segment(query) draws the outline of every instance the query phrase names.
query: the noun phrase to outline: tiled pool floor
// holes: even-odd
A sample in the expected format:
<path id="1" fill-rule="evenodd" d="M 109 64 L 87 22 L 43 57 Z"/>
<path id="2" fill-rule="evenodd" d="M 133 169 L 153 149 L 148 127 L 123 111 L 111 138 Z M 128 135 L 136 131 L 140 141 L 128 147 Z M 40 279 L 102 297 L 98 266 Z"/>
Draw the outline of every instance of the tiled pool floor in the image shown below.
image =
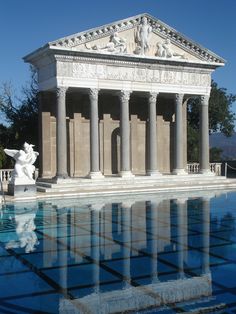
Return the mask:
<path id="1" fill-rule="evenodd" d="M 236 313 L 236 193 L 231 192 L 216 197 L 167 199 L 147 195 L 145 200 L 132 201 L 125 199 L 119 199 L 114 203 L 80 204 L 79 200 L 68 200 L 66 206 L 59 201 L 9 205 L 2 210 L 0 221 L 0 313 L 117 313 L 121 312 L 142 313 L 197 313 L 201 308 L 207 313 Z"/>

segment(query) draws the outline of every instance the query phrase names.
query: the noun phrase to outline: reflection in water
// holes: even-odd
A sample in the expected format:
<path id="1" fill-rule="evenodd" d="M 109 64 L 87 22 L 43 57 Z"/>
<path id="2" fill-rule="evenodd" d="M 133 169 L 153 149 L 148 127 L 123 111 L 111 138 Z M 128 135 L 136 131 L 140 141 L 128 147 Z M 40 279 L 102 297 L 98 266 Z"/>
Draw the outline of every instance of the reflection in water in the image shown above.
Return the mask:
<path id="1" fill-rule="evenodd" d="M 87 259 L 91 264 L 90 270 L 87 274 L 91 289 L 80 295 L 79 285 L 71 288 L 70 277 L 70 267 L 66 265 L 67 251 L 60 250 L 53 254 L 58 254 L 59 264 L 67 266 L 60 269 L 59 274 L 60 285 L 64 288 L 64 296 L 72 297 L 73 301 L 64 298 L 60 299 L 60 314 L 69 311 L 88 313 L 112 313 L 137 310 L 201 298 L 212 294 L 211 277 L 209 266 L 209 199 L 202 199 L 202 246 L 203 250 L 202 259 L 202 272 L 197 276 L 191 276 L 190 272 L 185 273 L 185 267 L 187 263 L 188 252 L 187 247 L 188 240 L 187 223 L 188 212 L 187 205 L 187 199 L 180 199 L 172 201 L 168 200 L 160 201 L 132 202 L 124 201 L 119 203 L 91 205 L 81 211 L 75 206 L 62 213 L 56 210 L 59 224 L 58 236 L 64 245 L 70 244 L 70 249 L 74 254 L 74 259 L 78 255 Z M 175 259 L 166 263 L 168 270 L 163 269 L 162 255 L 166 250 L 175 254 Z M 104 275 L 104 271 L 108 272 L 114 277 L 113 281 L 121 282 L 121 285 L 110 284 L 108 279 Z M 164 278 L 164 273 L 169 274 L 170 280 Z M 84 260 L 80 260 L 81 268 Z M 174 210 L 174 215 L 170 214 Z"/>
<path id="2" fill-rule="evenodd" d="M 210 247 L 213 240 L 215 245 L 221 244 L 219 234 L 223 234 L 226 241 L 230 240 L 234 223 L 232 214 L 223 215 L 219 221 L 210 211 L 210 197 L 194 198 L 163 199 L 153 196 L 149 196 L 144 200 L 140 197 L 131 201 L 122 197 L 117 201 L 111 202 L 92 202 L 88 204 L 76 201 L 56 202 L 52 201 L 42 203 L 38 206 L 26 205 L 16 206 L 4 214 L 3 224 L 7 230 L 9 221 L 14 221 L 15 227 L 14 232 L 8 232 L 0 238 L 6 249 L 10 249 L 22 260 L 26 259 L 43 279 L 59 294 L 59 301 L 53 305 L 52 313 L 112 313 L 141 310 L 151 308 L 157 308 L 167 305 L 173 309 L 179 302 L 199 302 L 203 297 L 208 298 L 212 296 L 212 278 L 210 266 Z M 210 232 L 216 233 L 216 238 L 210 236 Z M 35 226 L 36 219 L 37 230 Z"/>
<path id="3" fill-rule="evenodd" d="M 5 244 L 6 249 L 20 248 L 24 249 L 27 254 L 34 251 L 36 246 L 39 244 L 35 231 L 36 227 L 34 221 L 36 214 L 36 205 L 29 204 L 20 204 L 14 205 L 14 218 L 10 217 L 15 221 L 15 231 L 16 235 L 13 237 L 16 239 L 11 239 Z"/>

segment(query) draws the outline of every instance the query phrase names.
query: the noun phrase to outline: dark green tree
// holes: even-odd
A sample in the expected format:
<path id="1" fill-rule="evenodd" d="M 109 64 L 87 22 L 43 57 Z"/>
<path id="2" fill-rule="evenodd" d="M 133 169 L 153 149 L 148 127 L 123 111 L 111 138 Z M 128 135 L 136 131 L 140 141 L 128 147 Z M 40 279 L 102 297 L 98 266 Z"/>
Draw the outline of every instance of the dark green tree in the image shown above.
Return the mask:
<path id="1" fill-rule="evenodd" d="M 22 94 L 20 99 L 15 97 L 11 84 L 7 83 L 3 84 L 2 89 L 0 96 L 0 110 L 3 114 L 6 121 L 6 125 L 8 130 L 9 136 L 9 145 L 13 148 L 18 148 L 26 141 L 36 145 L 37 148 L 38 144 L 38 89 L 36 79 L 36 71 L 31 67 L 31 80 L 22 90 Z M 0 146 L 2 143 L 2 136 L 1 138 Z"/>
<path id="2" fill-rule="evenodd" d="M 236 102 L 236 95 L 231 94 L 227 93 L 227 89 L 223 88 L 219 88 L 216 82 L 212 81 L 212 87 L 209 102 L 209 133 L 222 132 L 226 136 L 232 136 L 234 129 L 235 115 L 232 111 L 232 105 L 235 100 Z M 195 162 L 199 160 L 199 135 L 200 119 L 199 121 L 200 113 L 199 111 L 200 107 L 200 98 L 193 98 L 188 101 L 188 113 L 187 111 L 188 119 L 188 162 Z M 212 148 L 210 154 L 210 161 L 218 161 L 220 158 L 221 150 L 217 150 Z"/>

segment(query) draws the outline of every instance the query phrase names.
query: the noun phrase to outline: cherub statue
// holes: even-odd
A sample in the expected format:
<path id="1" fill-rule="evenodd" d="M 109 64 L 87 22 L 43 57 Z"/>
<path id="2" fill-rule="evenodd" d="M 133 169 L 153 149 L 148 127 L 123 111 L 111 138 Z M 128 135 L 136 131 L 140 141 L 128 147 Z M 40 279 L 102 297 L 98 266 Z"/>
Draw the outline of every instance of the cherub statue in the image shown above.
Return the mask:
<path id="1" fill-rule="evenodd" d="M 9 156 L 15 159 L 15 164 L 13 174 L 12 172 L 11 182 L 13 182 L 18 178 L 34 181 L 33 178 L 33 174 L 35 170 L 35 166 L 33 165 L 35 162 L 39 153 L 34 151 L 33 148 L 34 145 L 25 142 L 23 146 L 23 150 L 5 149 L 4 150 L 5 153 Z"/>

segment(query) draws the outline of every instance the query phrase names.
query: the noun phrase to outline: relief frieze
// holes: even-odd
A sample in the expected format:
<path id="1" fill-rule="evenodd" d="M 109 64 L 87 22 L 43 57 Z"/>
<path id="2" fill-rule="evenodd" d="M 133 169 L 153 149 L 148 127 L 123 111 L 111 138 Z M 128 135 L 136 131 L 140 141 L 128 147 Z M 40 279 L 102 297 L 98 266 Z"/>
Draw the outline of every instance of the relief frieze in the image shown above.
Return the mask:
<path id="1" fill-rule="evenodd" d="M 58 66 L 58 74 L 67 76 L 67 77 L 91 79 L 91 78 L 96 79 L 114 80 L 123 81 L 140 82 L 169 84 L 184 85 L 202 86 L 206 87 L 210 86 L 211 82 L 210 74 L 206 73 L 197 73 L 190 70 L 182 72 L 183 71 L 176 71 L 172 69 L 153 69 L 133 67 L 129 67 L 106 65 L 98 64 L 76 63 L 71 64 L 65 64 L 62 66 Z M 66 72 L 66 69 L 67 65 L 69 66 Z M 62 73 L 59 71 L 63 69 Z"/>

